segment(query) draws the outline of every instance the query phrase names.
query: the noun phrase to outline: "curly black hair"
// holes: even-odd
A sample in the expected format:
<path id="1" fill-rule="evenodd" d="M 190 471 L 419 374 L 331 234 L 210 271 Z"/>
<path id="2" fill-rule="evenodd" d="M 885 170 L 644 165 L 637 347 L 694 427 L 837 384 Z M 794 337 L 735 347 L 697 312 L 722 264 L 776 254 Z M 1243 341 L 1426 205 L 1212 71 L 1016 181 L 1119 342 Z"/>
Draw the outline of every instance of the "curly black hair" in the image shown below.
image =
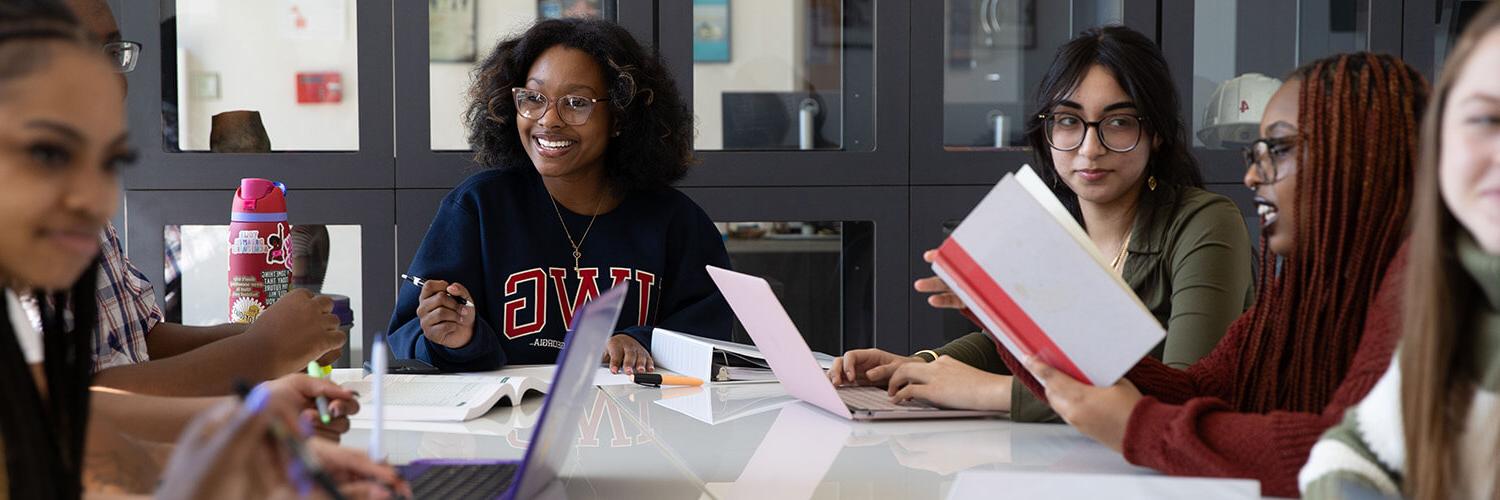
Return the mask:
<path id="1" fill-rule="evenodd" d="M 610 139 L 604 156 L 605 176 L 611 188 L 619 193 L 666 188 L 684 176 L 692 162 L 692 115 L 665 66 L 618 24 L 606 20 L 569 18 L 540 21 L 518 37 L 502 40 L 474 71 L 474 83 L 469 92 L 470 103 L 465 116 L 477 163 L 485 168 L 534 170 L 517 130 L 516 113 L 511 87 L 523 86 L 529 69 L 545 50 L 560 45 L 586 52 L 599 64 L 606 82 L 614 121 L 612 128 L 620 134 Z"/>

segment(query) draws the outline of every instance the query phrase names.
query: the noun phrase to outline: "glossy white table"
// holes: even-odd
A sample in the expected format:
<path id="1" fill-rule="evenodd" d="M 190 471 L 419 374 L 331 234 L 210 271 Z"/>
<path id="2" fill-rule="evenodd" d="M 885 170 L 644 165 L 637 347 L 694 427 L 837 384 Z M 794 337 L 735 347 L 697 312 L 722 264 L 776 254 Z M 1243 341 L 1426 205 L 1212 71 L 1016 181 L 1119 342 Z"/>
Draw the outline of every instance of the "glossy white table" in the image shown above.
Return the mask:
<path id="1" fill-rule="evenodd" d="M 1171 478 L 1126 463 L 1122 457 L 1065 425 L 1015 423 L 1000 419 L 852 422 L 788 398 L 777 383 L 658 389 L 631 385 L 602 386 L 589 401 L 578 437 L 563 473 L 567 498 L 815 498 L 820 499 L 1132 497 L 1145 498 L 1252 498 L 1259 495 L 1257 482 Z M 520 458 L 539 415 L 541 397 L 532 397 L 518 407 L 497 407 L 481 418 L 463 423 L 387 422 L 385 445 L 391 463 L 402 464 L 421 458 Z M 343 443 L 362 448 L 368 440 L 368 422 L 357 420 Z"/>

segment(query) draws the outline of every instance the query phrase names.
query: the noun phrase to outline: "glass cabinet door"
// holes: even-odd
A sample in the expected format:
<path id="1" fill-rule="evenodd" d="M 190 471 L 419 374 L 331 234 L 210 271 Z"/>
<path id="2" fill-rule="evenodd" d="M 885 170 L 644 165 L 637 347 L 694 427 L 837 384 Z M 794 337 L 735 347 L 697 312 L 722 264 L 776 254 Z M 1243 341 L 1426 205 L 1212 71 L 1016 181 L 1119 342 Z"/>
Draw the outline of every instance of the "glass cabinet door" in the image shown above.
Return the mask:
<path id="1" fill-rule="evenodd" d="M 1373 12 L 1380 11 L 1383 19 L 1387 2 L 1379 0 L 1193 0 L 1192 5 L 1192 49 L 1190 94 L 1183 97 L 1191 102 L 1190 115 L 1194 146 L 1214 150 L 1237 150 L 1256 138 L 1259 119 L 1265 103 L 1287 75 L 1300 66 L 1333 54 L 1361 51 L 1381 51 L 1381 47 L 1371 42 L 1381 26 L 1372 26 Z"/>
<path id="2" fill-rule="evenodd" d="M 1058 49 L 1086 29 L 1109 24 L 1125 25 L 1155 38 L 1157 2 L 1142 0 L 944 0 L 930 3 L 932 8 L 914 10 L 912 17 L 911 65 L 911 183 L 925 185 L 991 184 L 1031 160 L 1032 154 L 1025 140 L 1027 117 L 1034 112 L 1035 91 L 1052 63 Z"/>
<path id="3" fill-rule="evenodd" d="M 277 151 L 356 151 L 360 149 L 359 48 L 358 1 L 323 1 L 247 2 L 232 0 L 195 0 L 163 3 L 160 44 L 154 44 L 162 60 L 162 148 L 169 152 L 263 153 Z"/>
<path id="4" fill-rule="evenodd" d="M 1025 147 L 1025 117 L 1033 111 L 1032 99 L 1036 87 L 1050 66 L 1056 49 L 1078 33 L 1093 26 L 1123 22 L 1124 0 L 1095 0 L 1064 2 L 1027 0 L 945 0 L 942 92 L 943 142 L 945 150 L 1001 149 Z"/>
<path id="5" fill-rule="evenodd" d="M 693 0 L 691 25 L 673 29 L 692 29 L 692 100 L 697 130 L 696 150 L 808 150 L 871 151 L 876 147 L 873 138 L 873 95 L 874 65 L 869 63 L 874 54 L 875 6 L 872 0 Z"/>
<path id="6" fill-rule="evenodd" d="M 462 119 L 468 103 L 468 89 L 473 82 L 472 73 L 478 63 L 490 54 L 499 41 L 522 33 L 538 20 L 568 17 L 599 17 L 614 19 L 614 2 L 610 0 L 428 0 L 428 36 L 430 147 L 433 151 L 470 151 L 467 128 Z"/>

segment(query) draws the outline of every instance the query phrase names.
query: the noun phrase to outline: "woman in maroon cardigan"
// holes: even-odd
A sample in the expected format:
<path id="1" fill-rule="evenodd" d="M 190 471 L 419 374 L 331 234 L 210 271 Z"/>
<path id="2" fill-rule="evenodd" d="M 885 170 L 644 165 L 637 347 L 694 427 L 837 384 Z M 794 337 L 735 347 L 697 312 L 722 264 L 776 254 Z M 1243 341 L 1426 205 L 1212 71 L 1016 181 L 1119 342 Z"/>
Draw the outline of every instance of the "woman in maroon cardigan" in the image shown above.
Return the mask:
<path id="1" fill-rule="evenodd" d="M 1321 433 L 1339 421 L 1346 407 L 1358 403 L 1387 367 L 1399 334 L 1400 275 L 1404 266 L 1403 234 L 1413 181 L 1418 121 L 1429 89 L 1417 72 L 1394 57 L 1360 53 L 1321 59 L 1296 71 L 1269 102 L 1261 124 L 1262 137 L 1247 154 L 1246 186 L 1256 191 L 1263 229 L 1257 304 L 1234 323 L 1214 351 L 1183 372 L 1147 357 L 1113 387 L 1101 388 L 1083 384 L 1033 359 L 1023 364 L 1001 348 L 1001 356 L 1020 379 L 1080 431 L 1123 453 L 1128 461 L 1172 474 L 1260 479 L 1266 495 L 1296 496 L 1296 475 Z M 890 380 L 892 394 L 897 400 L 945 392 L 929 386 L 962 384 L 963 370 L 943 361 L 904 364 Z"/>

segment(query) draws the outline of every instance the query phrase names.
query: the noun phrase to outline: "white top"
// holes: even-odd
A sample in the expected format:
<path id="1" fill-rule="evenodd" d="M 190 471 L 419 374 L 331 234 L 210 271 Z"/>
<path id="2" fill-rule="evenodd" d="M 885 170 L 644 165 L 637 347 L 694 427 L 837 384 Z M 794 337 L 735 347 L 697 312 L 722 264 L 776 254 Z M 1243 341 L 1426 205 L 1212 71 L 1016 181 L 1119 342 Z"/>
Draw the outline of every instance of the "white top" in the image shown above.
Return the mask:
<path id="1" fill-rule="evenodd" d="M 5 293 L 5 297 L 11 326 L 28 364 L 37 364 L 43 362 L 44 356 L 42 333 L 31 325 L 26 312 L 22 307 L 15 293 L 7 289 Z"/>

